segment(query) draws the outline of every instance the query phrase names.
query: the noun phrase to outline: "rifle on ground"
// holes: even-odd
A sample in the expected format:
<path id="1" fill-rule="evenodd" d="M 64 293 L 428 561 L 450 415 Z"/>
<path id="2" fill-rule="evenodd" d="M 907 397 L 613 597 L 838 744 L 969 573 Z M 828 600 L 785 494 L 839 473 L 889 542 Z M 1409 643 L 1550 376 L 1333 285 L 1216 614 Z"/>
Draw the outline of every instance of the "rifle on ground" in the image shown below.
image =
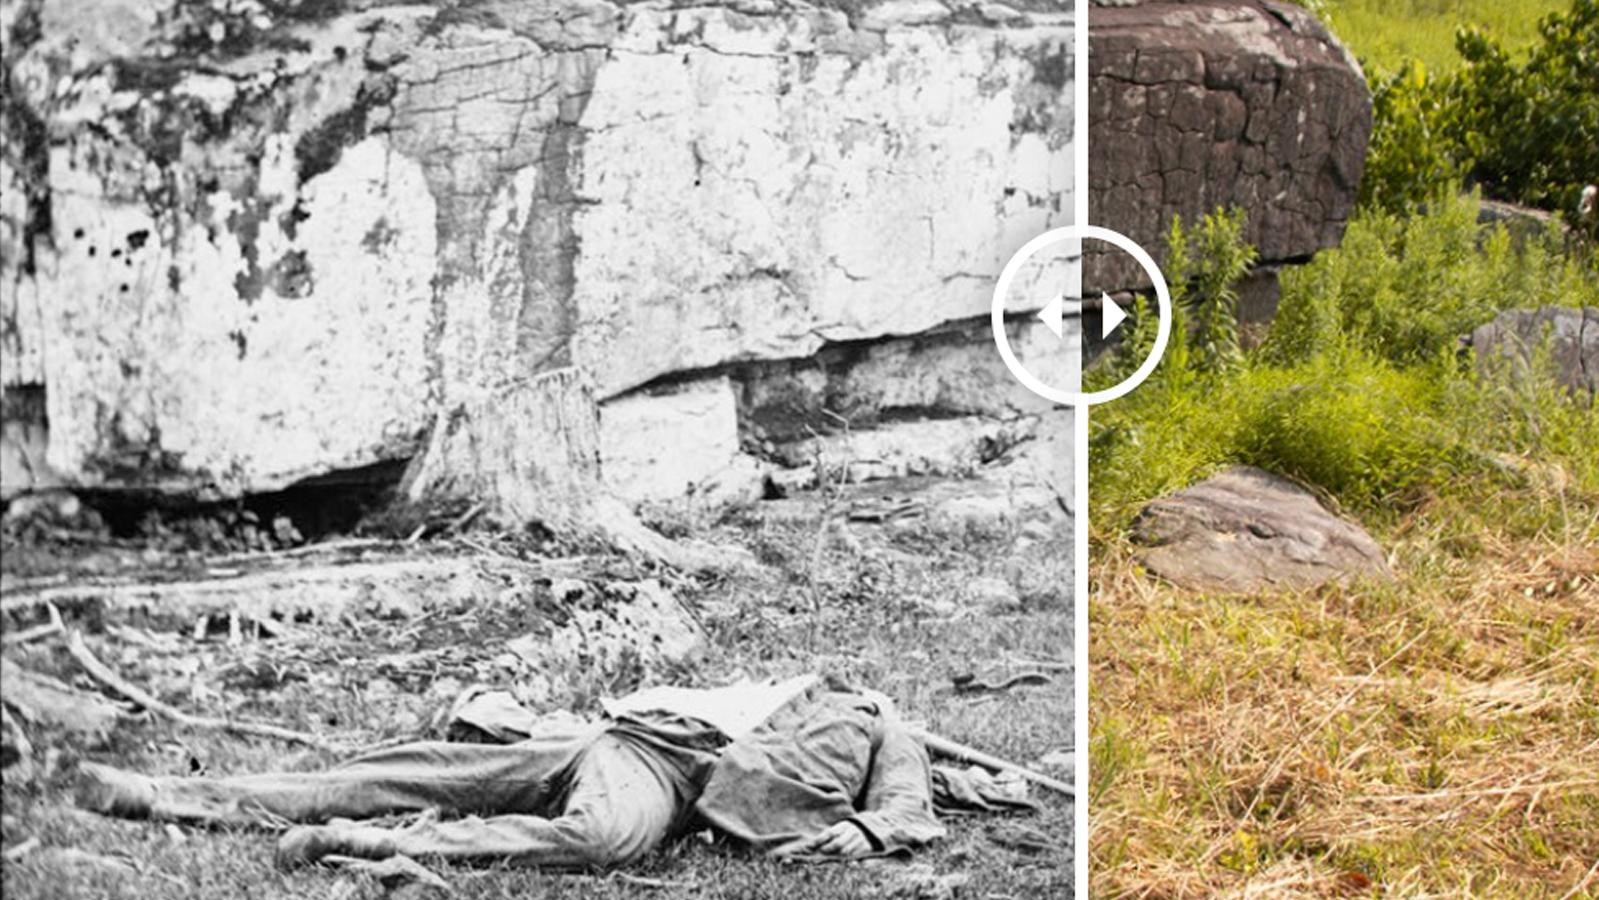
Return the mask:
<path id="1" fill-rule="evenodd" d="M 1028 781 L 1067 796 L 1075 797 L 1075 788 L 1066 782 L 1044 775 L 998 757 L 928 732 L 924 729 L 916 729 L 914 733 L 925 745 L 929 753 L 980 766 L 999 772 L 1011 772 Z"/>

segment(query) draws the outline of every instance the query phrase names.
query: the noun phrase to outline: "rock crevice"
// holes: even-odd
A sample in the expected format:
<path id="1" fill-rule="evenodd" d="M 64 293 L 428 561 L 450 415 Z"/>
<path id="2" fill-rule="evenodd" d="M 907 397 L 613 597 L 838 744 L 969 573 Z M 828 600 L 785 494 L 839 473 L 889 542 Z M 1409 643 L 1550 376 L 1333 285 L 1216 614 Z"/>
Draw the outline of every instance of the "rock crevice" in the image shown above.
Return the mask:
<path id="1" fill-rule="evenodd" d="M 597 0 L 444 4 L 98 4 L 64 1 L 8 6 L 6 59 L 3 253 L 5 386 L 39 385 L 47 397 L 50 465 L 71 483 L 89 487 L 142 486 L 223 496 L 274 489 L 308 476 L 412 456 L 432 423 L 551 370 L 577 365 L 604 401 L 676 372 L 809 357 L 828 343 L 907 336 L 983 315 L 991 279 L 1018 245 L 1070 215 L 1070 17 L 1063 4 L 614 3 Z"/>

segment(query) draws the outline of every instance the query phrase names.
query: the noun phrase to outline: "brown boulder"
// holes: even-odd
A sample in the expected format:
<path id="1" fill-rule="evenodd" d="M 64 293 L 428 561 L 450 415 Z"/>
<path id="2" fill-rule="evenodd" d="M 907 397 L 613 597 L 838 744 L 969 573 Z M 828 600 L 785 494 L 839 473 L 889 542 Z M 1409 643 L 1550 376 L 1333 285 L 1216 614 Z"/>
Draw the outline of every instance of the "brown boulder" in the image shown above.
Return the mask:
<path id="1" fill-rule="evenodd" d="M 1249 211 L 1247 239 L 1258 247 L 1262 264 L 1299 260 L 1338 242 L 1355 200 L 1372 122 L 1371 99 L 1358 63 L 1312 14 L 1294 5 L 1257 0 L 1199 0 L 1195 2 L 1097 2 L 1090 14 L 1090 220 L 1126 234 L 1161 259 L 1166 231 L 1174 214 L 1189 222 L 1219 206 L 1239 205 Z M 1095 291 L 1146 288 L 1149 281 L 1130 257 L 1111 253 L 1088 256 L 1084 287 Z"/>
<path id="2" fill-rule="evenodd" d="M 1189 589 L 1246 592 L 1280 588 L 1303 589 L 1334 581 L 1392 577 L 1381 548 L 1360 526 L 1333 515 L 1308 491 L 1286 479 L 1260 469 L 1240 466 L 1149 503 L 1135 519 L 1133 537 L 1140 561 L 1153 573 Z"/>

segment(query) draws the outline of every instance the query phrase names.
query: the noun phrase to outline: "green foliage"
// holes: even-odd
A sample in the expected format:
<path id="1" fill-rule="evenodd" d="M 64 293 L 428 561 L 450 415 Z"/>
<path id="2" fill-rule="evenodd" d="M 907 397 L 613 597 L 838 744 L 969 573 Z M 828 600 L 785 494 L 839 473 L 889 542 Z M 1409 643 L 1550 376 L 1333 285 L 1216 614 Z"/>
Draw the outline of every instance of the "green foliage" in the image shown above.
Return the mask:
<path id="1" fill-rule="evenodd" d="M 1372 75 L 1374 126 L 1360 200 L 1363 206 L 1397 212 L 1411 211 L 1451 191 L 1463 175 L 1480 184 L 1493 196 L 1571 213 L 1583 185 L 1599 181 L 1599 22 L 1599 0 L 1572 0 L 1569 12 L 1547 14 L 1538 24 L 1539 40 L 1531 45 L 1524 61 L 1479 27 L 1460 28 L 1454 43 L 1461 66 L 1434 78 L 1419 60 L 1408 60 L 1391 75 Z"/>
<path id="2" fill-rule="evenodd" d="M 1249 401 L 1239 412 L 1240 421 L 1232 456 L 1238 461 L 1268 469 L 1320 487 L 1351 506 L 1369 508 L 1411 495 L 1421 486 L 1441 481 L 1471 464 L 1452 440 L 1451 430 L 1434 415 L 1442 388 L 1438 374 L 1416 370 L 1399 370 L 1360 350 L 1349 349 L 1318 355 L 1289 368 L 1257 367 L 1238 386 Z"/>
<path id="3" fill-rule="evenodd" d="M 1345 339 L 1399 365 L 1430 361 L 1466 332 L 1508 308 L 1556 305 L 1599 305 L 1599 286 L 1593 272 L 1562 254 L 1560 236 L 1554 232 L 1522 241 L 1519 247 L 1504 227 L 1484 229 L 1477 224 L 1477 199 L 1469 195 L 1437 199 L 1426 213 L 1405 217 L 1377 210 L 1352 221 L 1338 250 L 1320 255 L 1310 264 L 1284 271 L 1281 308 L 1263 350 L 1266 358 L 1279 363 L 1300 361 Z"/>
<path id="4" fill-rule="evenodd" d="M 1186 379 L 1191 368 L 1196 374 L 1231 370 L 1242 362 L 1237 311 L 1238 297 L 1236 285 L 1258 258 L 1256 249 L 1243 240 L 1247 216 L 1241 208 L 1217 209 L 1202 218 L 1194 229 L 1184 229 L 1180 216 L 1174 216 L 1166 237 L 1167 252 L 1162 264 L 1176 318 L 1164 357 L 1168 378 Z M 1123 380 L 1146 358 L 1154 343 L 1159 322 L 1146 298 L 1141 296 L 1134 301 L 1133 323 L 1118 355 L 1087 375 L 1090 390 L 1108 386 Z"/>
<path id="5" fill-rule="evenodd" d="M 1450 135 L 1462 158 L 1471 160 L 1472 173 L 1493 194 L 1548 208 L 1573 210 L 1583 184 L 1599 182 L 1599 0 L 1574 0 L 1568 13 L 1545 16 L 1538 27 L 1542 40 L 1533 46 L 1525 63 L 1519 65 L 1503 46 L 1475 27 L 1461 30 L 1456 45 L 1466 66 L 1450 83 Z"/>
<path id="6" fill-rule="evenodd" d="M 1322 488 L 1353 508 L 1371 509 L 1414 498 L 1425 488 L 1473 467 L 1472 457 L 1454 440 L 1456 432 L 1438 415 L 1444 391 L 1437 372 L 1420 369 L 1401 370 L 1357 349 L 1321 354 L 1292 366 L 1248 365 L 1227 376 L 1201 378 L 1181 387 L 1165 381 L 1142 388 L 1114 406 L 1097 408 L 1091 422 L 1091 459 L 1095 519 L 1120 525 L 1145 500 L 1188 484 L 1232 463 L 1255 465 Z"/>
<path id="7" fill-rule="evenodd" d="M 1539 38 L 1536 25 L 1543 16 L 1567 8 L 1570 0 L 1322 0 L 1314 4 L 1304 3 L 1343 40 L 1360 59 L 1368 73 L 1386 75 L 1398 71 L 1408 59 L 1418 59 L 1430 73 L 1444 75 L 1462 65 L 1455 48 L 1455 35 L 1462 25 L 1470 24 L 1494 35 L 1520 59 Z"/>
<path id="8" fill-rule="evenodd" d="M 1562 255 L 1558 235 L 1534 236 L 1517 245 L 1503 227 L 1484 229 L 1476 225 L 1476 199 L 1469 195 L 1440 202 L 1424 214 L 1406 218 L 1383 212 L 1365 213 L 1350 224 L 1342 247 L 1284 274 L 1280 311 L 1263 345 L 1222 366 L 1214 346 L 1228 347 L 1224 316 L 1210 337 L 1201 339 L 1194 320 L 1204 310 L 1203 291 L 1226 297 L 1232 285 L 1218 286 L 1217 273 L 1241 274 L 1248 251 L 1229 252 L 1208 242 L 1223 234 L 1242 234 L 1239 214 L 1215 214 L 1190 233 L 1175 224 L 1165 265 L 1173 272 L 1193 273 L 1209 265 L 1212 278 L 1173 279 L 1177 311 L 1172 348 L 1146 385 L 1113 404 L 1096 408 L 1089 424 L 1094 517 L 1101 526 L 1121 528 L 1142 503 L 1233 463 L 1256 465 L 1317 486 L 1351 508 L 1383 515 L 1403 510 L 1423 498 L 1504 475 L 1493 461 L 1503 454 L 1557 464 L 1580 490 L 1599 496 L 1599 410 L 1555 388 L 1548 365 L 1516 379 L 1479 378 L 1457 348 L 1458 337 L 1507 308 L 1552 305 L 1599 306 L 1599 275 Z M 1111 364 L 1129 367 L 1144 344 L 1135 327 L 1126 357 Z M 1193 330 L 1193 353 L 1178 336 Z"/>
<path id="9" fill-rule="evenodd" d="M 1440 87 L 1436 78 L 1430 81 L 1424 64 L 1411 58 L 1389 77 L 1374 76 L 1369 79 L 1373 100 L 1373 127 L 1358 199 L 1362 207 L 1398 211 L 1417 209 L 1433 198 L 1455 193 L 1465 170 L 1457 148 L 1446 139 L 1448 106 L 1446 90 Z"/>
<path id="10" fill-rule="evenodd" d="M 1218 210 L 1202 219 L 1192 237 L 1195 253 L 1187 269 L 1181 272 L 1181 279 L 1191 285 L 1187 302 L 1194 324 L 1195 365 L 1202 372 L 1218 372 L 1233 369 L 1242 361 L 1237 314 L 1238 295 L 1235 287 L 1257 259 L 1256 248 L 1242 240 L 1247 216 L 1243 209 L 1235 207 L 1226 211 Z M 1172 232 L 1175 240 L 1180 231 L 1180 222 L 1174 218 Z"/>

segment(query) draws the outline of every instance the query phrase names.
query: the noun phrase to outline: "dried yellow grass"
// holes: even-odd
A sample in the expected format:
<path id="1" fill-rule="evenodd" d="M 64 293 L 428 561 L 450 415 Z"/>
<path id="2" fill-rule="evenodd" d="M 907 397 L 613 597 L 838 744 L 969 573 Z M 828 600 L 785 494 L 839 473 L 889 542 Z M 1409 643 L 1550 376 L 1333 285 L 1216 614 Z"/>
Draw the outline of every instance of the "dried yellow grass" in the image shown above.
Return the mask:
<path id="1" fill-rule="evenodd" d="M 1423 510 L 1383 534 L 1402 580 L 1395 586 L 1330 587 L 1302 594 L 1223 596 L 1188 593 L 1149 577 L 1120 537 L 1100 535 L 1090 559 L 1091 893 L 1103 897 L 1599 897 L 1599 520 L 1583 506 L 1564 510 L 1539 536 L 1504 534 L 1487 525 L 1460 551 L 1458 508 Z"/>

